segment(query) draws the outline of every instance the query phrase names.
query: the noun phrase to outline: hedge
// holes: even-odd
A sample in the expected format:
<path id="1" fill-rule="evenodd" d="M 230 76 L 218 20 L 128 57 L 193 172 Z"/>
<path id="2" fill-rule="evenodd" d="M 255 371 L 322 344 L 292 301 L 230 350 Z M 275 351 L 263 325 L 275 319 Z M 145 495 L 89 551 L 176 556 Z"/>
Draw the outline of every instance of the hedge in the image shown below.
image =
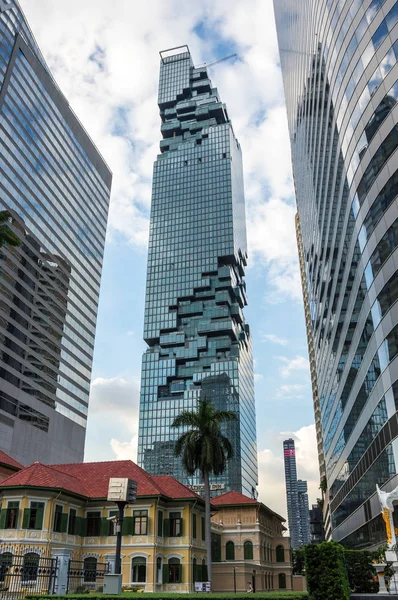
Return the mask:
<path id="1" fill-rule="evenodd" d="M 308 594 L 304 592 L 259 592 L 248 595 L 247 592 L 229 593 L 136 593 L 122 592 L 122 595 L 88 594 L 52 595 L 53 596 L 31 595 L 26 596 L 26 600 L 118 600 L 122 600 L 132 598 L 136 600 L 143 597 L 155 600 L 182 600 L 189 596 L 199 600 L 232 600 L 248 600 L 248 597 L 267 600 L 309 600 Z"/>
<path id="2" fill-rule="evenodd" d="M 378 582 L 374 580 L 376 573 L 372 563 L 376 553 L 363 550 L 351 550 L 345 549 L 344 553 L 350 587 L 353 592 L 360 593 L 377 593 L 379 588 Z"/>
<path id="3" fill-rule="evenodd" d="M 305 547 L 305 564 L 308 592 L 311 600 L 350 600 L 350 590 L 343 546 L 335 542 L 324 542 L 318 545 L 309 545 Z"/>

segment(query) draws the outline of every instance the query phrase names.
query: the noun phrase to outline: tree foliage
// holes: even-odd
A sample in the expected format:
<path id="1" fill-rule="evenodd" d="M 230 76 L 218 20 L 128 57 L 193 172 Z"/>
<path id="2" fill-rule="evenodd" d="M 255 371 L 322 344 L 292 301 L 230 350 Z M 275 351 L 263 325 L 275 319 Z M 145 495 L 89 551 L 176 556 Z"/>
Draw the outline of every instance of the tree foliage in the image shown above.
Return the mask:
<path id="1" fill-rule="evenodd" d="M 343 547 L 339 544 L 335 542 L 323 542 L 318 545 L 307 545 L 305 548 L 305 566 L 309 595 L 311 600 L 350 600 L 350 590 L 345 560 Z"/>
<path id="2" fill-rule="evenodd" d="M 305 547 L 303 547 L 299 548 L 293 549 L 293 574 L 296 575 L 304 575 L 305 573 Z"/>
<path id="3" fill-rule="evenodd" d="M 9 224 L 11 217 L 10 213 L 4 210 L 0 212 L 0 248 L 6 245 L 15 247 L 20 245 L 20 241 L 17 235 L 10 229 Z"/>

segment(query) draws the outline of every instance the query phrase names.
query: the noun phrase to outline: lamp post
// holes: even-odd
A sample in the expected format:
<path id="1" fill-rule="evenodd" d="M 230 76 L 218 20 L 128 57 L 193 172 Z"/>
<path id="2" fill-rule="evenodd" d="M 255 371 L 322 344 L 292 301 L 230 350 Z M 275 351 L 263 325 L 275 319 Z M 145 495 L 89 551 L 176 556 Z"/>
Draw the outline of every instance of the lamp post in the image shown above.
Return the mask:
<path id="1" fill-rule="evenodd" d="M 110 478 L 109 483 L 107 500 L 116 503 L 118 507 L 118 516 L 116 522 L 116 532 L 117 536 L 116 543 L 115 568 L 115 576 L 108 576 L 109 580 L 109 585 L 112 585 L 112 589 L 105 589 L 107 583 L 104 579 L 104 592 L 111 593 L 120 593 L 122 581 L 121 556 L 121 551 L 124 515 L 124 510 L 126 505 L 135 503 L 137 494 L 137 482 L 126 478 Z M 116 575 L 116 589 L 111 581 Z"/>
<path id="2" fill-rule="evenodd" d="M 234 587 L 234 592 L 236 595 L 236 567 L 233 567 L 233 571 Z"/>

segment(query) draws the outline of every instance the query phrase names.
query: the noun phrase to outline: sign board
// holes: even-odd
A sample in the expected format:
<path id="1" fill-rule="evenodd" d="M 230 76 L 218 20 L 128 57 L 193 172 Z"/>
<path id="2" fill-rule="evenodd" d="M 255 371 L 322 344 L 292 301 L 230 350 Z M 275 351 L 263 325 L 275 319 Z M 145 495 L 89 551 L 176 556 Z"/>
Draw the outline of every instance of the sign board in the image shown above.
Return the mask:
<path id="1" fill-rule="evenodd" d="M 125 502 L 129 504 L 135 503 L 137 494 L 137 482 L 127 478 L 110 478 L 109 483 L 107 500 L 113 502 Z"/>
<path id="2" fill-rule="evenodd" d="M 193 484 L 186 487 L 189 487 L 192 491 L 199 492 L 204 491 L 205 487 L 204 484 Z M 220 491 L 225 489 L 225 484 L 210 484 L 210 491 Z"/>
<path id="3" fill-rule="evenodd" d="M 212 592 L 211 591 L 211 582 L 195 582 L 195 592 L 206 593 Z"/>

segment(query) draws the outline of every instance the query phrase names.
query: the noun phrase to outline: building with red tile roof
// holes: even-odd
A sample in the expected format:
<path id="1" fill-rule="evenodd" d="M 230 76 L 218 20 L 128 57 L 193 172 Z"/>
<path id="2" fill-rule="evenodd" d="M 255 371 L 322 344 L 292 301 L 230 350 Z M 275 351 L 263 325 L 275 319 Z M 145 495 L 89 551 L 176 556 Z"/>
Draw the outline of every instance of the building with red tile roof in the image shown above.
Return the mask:
<path id="1" fill-rule="evenodd" d="M 0 450 L 0 482 L 14 473 L 19 470 L 24 467 L 20 463 L 4 452 Z"/>

